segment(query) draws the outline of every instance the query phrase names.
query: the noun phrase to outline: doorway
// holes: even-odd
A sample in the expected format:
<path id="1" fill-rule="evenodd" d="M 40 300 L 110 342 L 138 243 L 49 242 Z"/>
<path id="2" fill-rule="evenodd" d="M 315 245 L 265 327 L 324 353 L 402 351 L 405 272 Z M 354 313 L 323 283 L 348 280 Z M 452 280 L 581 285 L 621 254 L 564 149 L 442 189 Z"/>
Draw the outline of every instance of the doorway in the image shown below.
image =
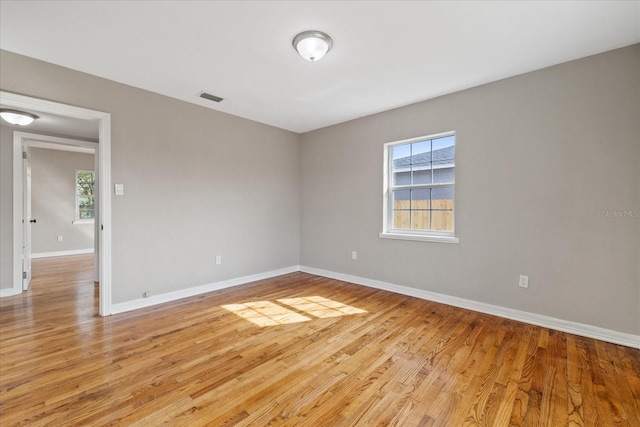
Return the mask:
<path id="1" fill-rule="evenodd" d="M 94 258 L 93 280 L 99 283 L 99 247 L 97 238 L 97 187 L 96 172 L 99 166 L 96 151 L 98 147 L 97 138 L 97 123 L 95 123 L 95 140 L 89 141 L 14 131 L 13 136 L 22 139 L 23 163 L 23 290 L 29 289 L 31 278 L 31 259 L 44 258 L 92 253 Z M 64 130 L 71 133 L 75 130 L 71 127 Z M 93 133 L 85 133 L 87 138 Z"/>
<path id="2" fill-rule="evenodd" d="M 99 281 L 99 316 L 107 316 L 111 314 L 111 194 L 109 190 L 111 185 L 110 134 L 110 114 L 103 112 L 68 105 L 6 92 L 0 92 L 0 104 L 7 107 L 43 113 L 47 113 L 69 118 L 98 121 L 98 141 L 96 153 L 97 160 L 96 177 L 98 191 L 96 219 L 97 263 L 96 277 Z M 23 160 L 22 156 L 25 139 L 16 132 L 13 139 L 13 295 L 19 295 L 23 290 L 23 260 L 24 256 L 23 195 L 25 182 L 23 170 Z"/>

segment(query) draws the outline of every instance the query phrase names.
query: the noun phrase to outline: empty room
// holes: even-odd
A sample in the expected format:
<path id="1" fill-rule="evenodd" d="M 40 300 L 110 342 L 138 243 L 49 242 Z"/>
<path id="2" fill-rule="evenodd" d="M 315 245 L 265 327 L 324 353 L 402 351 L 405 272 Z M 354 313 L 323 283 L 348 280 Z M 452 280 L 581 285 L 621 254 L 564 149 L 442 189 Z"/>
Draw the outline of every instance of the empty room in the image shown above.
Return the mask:
<path id="1" fill-rule="evenodd" d="M 0 425 L 7 426 L 532 426 L 640 426 L 640 1 L 0 1 Z"/>

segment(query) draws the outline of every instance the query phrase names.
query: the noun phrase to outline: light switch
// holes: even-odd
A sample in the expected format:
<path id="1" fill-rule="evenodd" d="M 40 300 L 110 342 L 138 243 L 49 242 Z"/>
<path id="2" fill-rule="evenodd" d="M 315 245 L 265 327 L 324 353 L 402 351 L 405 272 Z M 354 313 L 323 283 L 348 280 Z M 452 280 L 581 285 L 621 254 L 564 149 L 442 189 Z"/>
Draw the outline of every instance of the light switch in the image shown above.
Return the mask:
<path id="1" fill-rule="evenodd" d="M 124 184 L 115 184 L 115 195 L 124 195 Z"/>

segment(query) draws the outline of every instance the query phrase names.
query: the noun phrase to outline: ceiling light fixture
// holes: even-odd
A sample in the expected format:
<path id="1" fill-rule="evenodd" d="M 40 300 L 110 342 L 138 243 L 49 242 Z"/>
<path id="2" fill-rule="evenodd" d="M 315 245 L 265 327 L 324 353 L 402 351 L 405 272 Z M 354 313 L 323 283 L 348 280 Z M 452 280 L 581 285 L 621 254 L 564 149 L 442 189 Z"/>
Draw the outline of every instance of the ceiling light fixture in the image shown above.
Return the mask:
<path id="1" fill-rule="evenodd" d="M 13 125 L 17 125 L 24 126 L 31 124 L 35 120 L 40 117 L 34 114 L 16 110 L 8 109 L 0 109 L 0 117 L 9 123 Z"/>
<path id="2" fill-rule="evenodd" d="M 331 38 L 325 33 L 320 31 L 313 30 L 311 31 L 305 31 L 295 36 L 293 40 L 293 46 L 304 59 L 313 62 L 322 58 L 331 48 L 333 43 Z"/>

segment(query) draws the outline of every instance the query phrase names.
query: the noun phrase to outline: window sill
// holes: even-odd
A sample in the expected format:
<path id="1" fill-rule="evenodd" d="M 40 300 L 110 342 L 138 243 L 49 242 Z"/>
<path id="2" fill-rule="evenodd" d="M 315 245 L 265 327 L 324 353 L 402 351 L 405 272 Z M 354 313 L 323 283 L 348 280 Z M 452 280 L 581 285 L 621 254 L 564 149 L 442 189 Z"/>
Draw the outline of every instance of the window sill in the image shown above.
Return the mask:
<path id="1" fill-rule="evenodd" d="M 81 220 L 76 220 L 72 221 L 72 224 L 76 225 L 87 224 L 94 224 L 94 219 L 79 219 Z"/>
<path id="2" fill-rule="evenodd" d="M 379 238 L 388 239 L 419 241 L 431 242 L 440 243 L 459 244 L 459 238 L 452 236 L 445 236 L 425 235 L 413 234 L 395 233 L 383 232 L 379 234 Z"/>

